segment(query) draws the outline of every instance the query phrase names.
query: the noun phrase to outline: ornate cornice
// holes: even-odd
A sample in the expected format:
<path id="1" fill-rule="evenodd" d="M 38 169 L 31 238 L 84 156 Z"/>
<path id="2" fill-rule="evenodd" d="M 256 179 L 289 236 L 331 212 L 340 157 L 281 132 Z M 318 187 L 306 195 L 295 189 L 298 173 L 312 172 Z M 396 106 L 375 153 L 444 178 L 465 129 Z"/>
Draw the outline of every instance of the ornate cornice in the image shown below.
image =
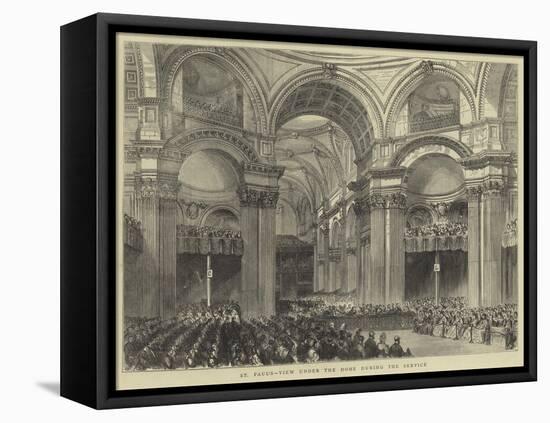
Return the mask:
<path id="1" fill-rule="evenodd" d="M 483 168 L 489 165 L 494 166 L 503 166 L 516 165 L 517 161 L 516 155 L 511 152 L 505 151 L 483 151 L 475 155 L 461 159 L 460 162 L 465 168 L 470 170 Z"/>
<path id="2" fill-rule="evenodd" d="M 277 189 L 266 189 L 242 185 L 237 191 L 240 203 L 242 207 L 272 208 L 276 208 L 279 196 L 279 193 Z"/>
<path id="3" fill-rule="evenodd" d="M 286 167 L 281 166 L 256 162 L 249 162 L 251 163 L 243 162 L 243 171 L 247 172 L 277 177 L 278 180 L 284 173 Z"/>
<path id="4" fill-rule="evenodd" d="M 367 179 L 371 179 L 375 178 L 377 179 L 392 178 L 401 178 L 405 175 L 407 168 L 400 166 L 394 167 L 372 168 L 368 171 L 367 175 Z"/>

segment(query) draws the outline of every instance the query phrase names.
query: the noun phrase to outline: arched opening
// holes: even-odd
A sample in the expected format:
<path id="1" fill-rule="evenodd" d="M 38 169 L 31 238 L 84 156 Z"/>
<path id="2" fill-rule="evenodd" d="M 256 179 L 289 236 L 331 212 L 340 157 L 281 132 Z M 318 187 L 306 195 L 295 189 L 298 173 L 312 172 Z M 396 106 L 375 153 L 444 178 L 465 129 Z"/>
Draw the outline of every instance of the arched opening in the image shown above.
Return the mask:
<path id="1" fill-rule="evenodd" d="M 467 244 L 467 207 L 461 195 L 464 182 L 464 174 L 461 166 L 451 157 L 439 154 L 423 156 L 414 161 L 408 169 L 406 178 L 409 196 L 413 204 L 407 209 L 405 236 L 406 257 L 405 266 L 405 299 L 432 297 L 440 298 L 449 297 L 467 297 Z"/>
<path id="2" fill-rule="evenodd" d="M 317 80 L 300 85 L 288 94 L 278 109 L 277 114 L 274 118 L 276 131 L 288 122 L 298 117 L 315 115 L 330 120 L 341 128 L 353 144 L 356 157 L 362 157 L 367 150 L 371 142 L 373 130 L 367 111 L 361 102 L 356 96 L 337 84 L 322 80 Z"/>
<path id="3" fill-rule="evenodd" d="M 395 116 L 390 123 L 390 133 L 394 136 L 402 136 L 430 131 L 445 129 L 472 122 L 475 116 L 470 103 L 471 100 L 456 81 L 441 73 L 433 73 L 423 78 L 401 103 Z"/>
<path id="4" fill-rule="evenodd" d="M 170 101 L 172 110 L 171 133 L 178 133 L 185 129 L 203 126 L 208 123 L 255 131 L 257 127 L 257 118 L 254 103 L 250 98 L 244 85 L 233 70 L 215 57 L 207 54 L 196 54 L 183 61 L 174 75 L 172 80 Z"/>
<path id="5" fill-rule="evenodd" d="M 192 153 L 182 164 L 178 178 L 179 186 L 177 196 L 179 211 L 177 222 L 176 307 L 178 308 L 185 304 L 199 303 L 207 301 L 207 261 L 210 257 L 210 267 L 213 272 L 210 291 L 210 303 L 221 303 L 233 300 L 238 301 L 241 276 L 241 261 L 243 250 L 240 233 L 241 229 L 238 208 L 237 190 L 241 179 L 236 161 L 225 152 L 212 149 L 206 149 Z"/>

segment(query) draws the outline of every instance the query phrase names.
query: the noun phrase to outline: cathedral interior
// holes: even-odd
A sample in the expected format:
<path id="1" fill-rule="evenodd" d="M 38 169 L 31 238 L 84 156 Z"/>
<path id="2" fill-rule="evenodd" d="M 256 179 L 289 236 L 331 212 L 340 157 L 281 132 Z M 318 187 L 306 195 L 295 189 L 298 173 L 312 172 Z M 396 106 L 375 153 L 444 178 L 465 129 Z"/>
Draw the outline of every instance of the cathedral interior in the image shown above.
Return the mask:
<path id="1" fill-rule="evenodd" d="M 358 304 L 395 304 L 422 297 L 463 297 L 472 308 L 518 302 L 516 225 L 518 206 L 517 167 L 518 121 L 516 65 L 497 63 L 361 54 L 336 54 L 314 51 L 252 48 L 223 48 L 128 41 L 124 47 L 124 316 L 167 319 L 174 317 L 183 304 L 237 302 L 244 317 L 277 315 L 280 301 L 318 295 L 340 295 Z"/>

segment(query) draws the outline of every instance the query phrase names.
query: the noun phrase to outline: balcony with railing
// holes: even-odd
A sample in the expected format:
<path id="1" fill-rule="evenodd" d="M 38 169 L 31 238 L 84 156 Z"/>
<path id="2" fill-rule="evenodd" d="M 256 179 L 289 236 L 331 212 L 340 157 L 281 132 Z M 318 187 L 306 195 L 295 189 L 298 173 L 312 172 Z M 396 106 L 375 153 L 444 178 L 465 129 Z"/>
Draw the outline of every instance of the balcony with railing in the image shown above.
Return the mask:
<path id="1" fill-rule="evenodd" d="M 456 110 L 447 114 L 430 117 L 409 122 L 409 132 L 412 133 L 422 132 L 454 126 L 460 124 L 460 115 L 458 110 Z"/>
<path id="2" fill-rule="evenodd" d="M 436 251 L 454 251 L 459 250 L 468 251 L 468 229 L 467 225 L 463 223 L 447 222 L 442 222 L 407 228 L 405 231 L 405 252 L 412 253 Z"/>
<path id="3" fill-rule="evenodd" d="M 176 234 L 177 250 L 178 254 L 197 254 L 206 255 L 210 254 L 219 255 L 234 255 L 241 256 L 243 253 L 243 241 L 241 235 L 241 231 L 223 228 L 207 226 L 183 225 L 178 225 Z"/>

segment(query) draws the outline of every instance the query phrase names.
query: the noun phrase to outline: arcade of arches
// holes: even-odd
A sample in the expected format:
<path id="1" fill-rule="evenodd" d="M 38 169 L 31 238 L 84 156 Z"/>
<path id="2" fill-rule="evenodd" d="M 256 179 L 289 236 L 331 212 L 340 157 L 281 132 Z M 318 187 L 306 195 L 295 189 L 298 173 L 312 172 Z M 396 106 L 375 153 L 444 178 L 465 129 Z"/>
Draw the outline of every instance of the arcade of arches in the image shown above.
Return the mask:
<path id="1" fill-rule="evenodd" d="M 276 314 L 278 298 L 295 298 L 316 293 L 346 293 L 359 304 L 388 304 L 425 296 L 465 297 L 472 307 L 517 301 L 516 244 L 511 230 L 517 215 L 517 72 L 515 65 L 375 56 L 327 56 L 321 53 L 255 49 L 213 48 L 128 42 L 125 46 L 124 184 L 125 242 L 125 313 L 129 316 L 170 318 L 181 304 L 204 301 L 207 256 L 213 271 L 211 294 L 213 302 L 236 300 L 245 316 Z"/>

